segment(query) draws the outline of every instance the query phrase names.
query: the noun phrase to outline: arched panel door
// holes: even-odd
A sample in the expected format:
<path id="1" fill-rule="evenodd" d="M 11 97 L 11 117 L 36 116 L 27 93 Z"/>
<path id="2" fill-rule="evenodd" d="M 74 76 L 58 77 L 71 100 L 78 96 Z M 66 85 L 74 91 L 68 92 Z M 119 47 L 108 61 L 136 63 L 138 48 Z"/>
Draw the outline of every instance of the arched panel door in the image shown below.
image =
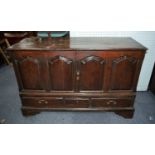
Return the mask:
<path id="1" fill-rule="evenodd" d="M 80 60 L 79 59 L 77 74 L 77 81 L 79 81 L 78 84 L 78 90 L 81 91 L 99 91 L 103 90 L 104 73 L 105 67 L 105 60 L 103 58 L 96 56 L 91 55 L 86 57 L 85 57 Z"/>
<path id="2" fill-rule="evenodd" d="M 15 61 L 20 74 L 20 78 L 22 90 L 23 89 L 38 90 L 42 90 L 41 79 L 40 80 L 41 75 L 40 70 L 40 64 L 38 59 L 36 58 L 31 57 L 27 57 L 25 58 L 24 58 L 20 60 L 19 59 Z"/>
<path id="3" fill-rule="evenodd" d="M 49 75 L 50 85 L 50 89 L 53 90 L 58 91 L 56 90 L 67 91 L 72 91 L 74 88 L 74 64 L 72 59 L 62 56 L 57 56 L 53 57 L 48 60 L 49 68 Z"/>
<path id="4" fill-rule="evenodd" d="M 137 68 L 137 64 L 138 62 L 137 58 L 136 58 L 129 56 L 121 56 L 121 57 L 114 59 L 113 59 L 112 63 L 111 76 L 110 89 L 113 90 L 132 90 L 134 85 L 135 76 Z"/>

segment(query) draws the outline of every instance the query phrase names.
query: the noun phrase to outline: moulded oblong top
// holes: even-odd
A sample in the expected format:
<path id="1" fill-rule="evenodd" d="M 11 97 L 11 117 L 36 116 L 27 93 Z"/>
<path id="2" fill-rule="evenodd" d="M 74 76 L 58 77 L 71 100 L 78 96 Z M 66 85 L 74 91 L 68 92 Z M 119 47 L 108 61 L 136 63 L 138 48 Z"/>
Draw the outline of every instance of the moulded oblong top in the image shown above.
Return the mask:
<path id="1" fill-rule="evenodd" d="M 49 38 L 36 37 L 32 37 L 30 38 L 26 38 L 19 42 L 20 43 L 15 44 L 8 48 L 8 50 L 50 50 L 48 51 L 57 50 L 143 50 L 143 51 L 147 50 L 147 48 L 135 40 L 131 38 L 127 37 L 82 37 L 62 38 L 53 38 L 49 39 Z"/>

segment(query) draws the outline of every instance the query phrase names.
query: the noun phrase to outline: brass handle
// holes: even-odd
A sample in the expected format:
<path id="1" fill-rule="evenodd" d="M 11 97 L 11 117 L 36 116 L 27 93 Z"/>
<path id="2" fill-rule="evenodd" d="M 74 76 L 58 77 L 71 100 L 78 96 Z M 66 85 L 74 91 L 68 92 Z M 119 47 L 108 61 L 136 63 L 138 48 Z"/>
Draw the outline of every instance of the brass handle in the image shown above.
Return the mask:
<path id="1" fill-rule="evenodd" d="M 43 103 L 48 104 L 48 101 L 44 100 L 39 100 L 38 102 L 39 104 Z"/>
<path id="2" fill-rule="evenodd" d="M 79 77 L 80 73 L 79 70 L 78 72 L 77 70 L 76 75 L 77 75 L 76 80 L 79 80 L 81 78 Z"/>
<path id="3" fill-rule="evenodd" d="M 111 100 L 107 102 L 108 106 L 109 104 L 113 104 L 116 105 L 118 103 L 116 101 L 112 100 Z"/>

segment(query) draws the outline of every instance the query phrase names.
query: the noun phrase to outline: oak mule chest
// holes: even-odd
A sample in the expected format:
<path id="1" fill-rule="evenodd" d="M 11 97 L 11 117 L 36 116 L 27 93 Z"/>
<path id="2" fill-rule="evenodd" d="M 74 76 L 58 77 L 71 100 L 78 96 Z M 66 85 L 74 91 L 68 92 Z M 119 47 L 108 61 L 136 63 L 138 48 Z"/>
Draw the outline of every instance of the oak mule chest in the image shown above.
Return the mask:
<path id="1" fill-rule="evenodd" d="M 82 111 L 111 111 L 126 118 L 132 118 L 134 113 L 134 99 L 135 101 L 137 83 L 146 49 L 145 47 L 131 38 L 109 37 L 98 38 L 96 37 L 91 37 L 63 38 L 54 38 L 50 39 L 46 38 L 33 37 L 31 38 L 26 38 L 18 43 L 10 47 L 8 51 L 12 59 L 19 87 L 19 92 L 21 99 L 23 116 L 32 115 L 42 111 L 59 110 L 64 110 L 71 111 L 69 110 Z"/>

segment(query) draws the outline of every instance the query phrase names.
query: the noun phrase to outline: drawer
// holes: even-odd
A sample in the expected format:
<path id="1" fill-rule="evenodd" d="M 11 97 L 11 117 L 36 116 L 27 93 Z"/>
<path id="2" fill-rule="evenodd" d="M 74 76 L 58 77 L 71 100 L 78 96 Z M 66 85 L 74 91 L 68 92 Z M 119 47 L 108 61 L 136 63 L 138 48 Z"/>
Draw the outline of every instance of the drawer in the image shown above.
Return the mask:
<path id="1" fill-rule="evenodd" d="M 65 107 L 70 108 L 88 108 L 90 104 L 89 99 L 87 98 L 65 98 Z"/>
<path id="2" fill-rule="evenodd" d="M 22 101 L 23 106 L 29 106 L 41 108 L 62 108 L 63 106 L 63 102 L 64 104 L 63 98 L 59 97 L 61 98 L 57 97 L 59 98 L 56 97 L 52 98 L 45 97 L 47 98 L 33 97 L 24 97 L 23 96 Z"/>
<path id="3" fill-rule="evenodd" d="M 92 97 L 91 102 L 92 107 L 129 107 L 133 106 L 134 100 L 134 98 L 122 98 L 124 99 L 118 98 L 107 98 L 109 99 L 103 98 L 93 98 Z"/>
<path id="4" fill-rule="evenodd" d="M 64 99 L 60 97 L 61 98 L 57 97 L 52 98 L 50 97 L 43 98 L 37 97 L 22 97 L 22 102 L 23 106 L 29 106 L 41 108 L 88 108 L 89 106 L 89 99 L 81 98 L 66 98 Z"/>

